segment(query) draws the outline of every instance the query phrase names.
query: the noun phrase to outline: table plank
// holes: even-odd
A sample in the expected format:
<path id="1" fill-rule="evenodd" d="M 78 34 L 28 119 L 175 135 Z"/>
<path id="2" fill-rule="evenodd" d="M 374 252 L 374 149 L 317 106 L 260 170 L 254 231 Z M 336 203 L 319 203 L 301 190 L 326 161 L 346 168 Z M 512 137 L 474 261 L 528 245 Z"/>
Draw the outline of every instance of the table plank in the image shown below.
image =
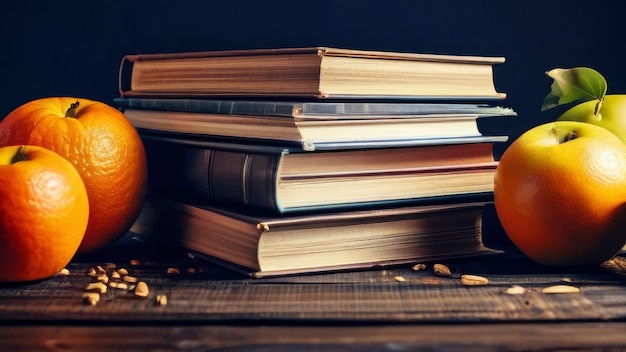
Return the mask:
<path id="1" fill-rule="evenodd" d="M 479 351 L 483 352 L 516 351 L 615 351 L 626 349 L 626 323 L 604 323 L 584 322 L 578 323 L 449 324 L 417 325 L 288 325 L 166 325 L 138 326 L 129 325 L 107 326 L 48 326 L 15 325 L 3 326 L 0 330 L 0 348 L 4 351 L 49 351 L 53 350 L 89 352 L 94 351 L 189 351 L 212 350 L 279 351 L 384 351 Z"/>
<path id="2" fill-rule="evenodd" d="M 248 322 L 255 323 L 296 322 L 424 323 L 566 321 L 608 321 L 626 319 L 626 259 L 620 256 L 600 267 L 584 269 L 558 269 L 539 266 L 525 259 L 502 256 L 469 259 L 447 262 L 452 272 L 452 277 L 438 277 L 433 274 L 431 262 L 427 270 L 415 271 L 408 266 L 375 270 L 261 279 L 251 279 L 226 270 L 213 264 L 188 257 L 185 253 L 157 256 L 158 251 L 133 248 L 89 257 L 78 258 L 69 265 L 70 275 L 60 276 L 34 283 L 0 287 L 0 319 L 5 322 L 54 323 L 62 322 L 117 323 L 142 322 L 199 323 Z M 88 269 L 111 261 L 118 267 L 126 267 L 131 274 L 150 285 L 150 296 L 146 299 L 135 298 L 131 292 L 109 288 L 96 306 L 82 305 L 81 298 L 85 288 L 93 279 L 84 274 Z M 542 287 L 566 283 L 580 288 L 580 293 L 548 295 L 541 292 Z M 478 287 L 462 286 L 459 277 L 468 273 L 482 275 L 490 280 L 489 285 Z M 511 295 L 504 292 L 513 285 L 521 285 L 527 289 L 523 295 Z M 167 306 L 154 305 L 154 296 L 161 293 L 169 297 Z M 177 275 L 168 275 L 167 268 L 177 268 L 181 273 Z"/>

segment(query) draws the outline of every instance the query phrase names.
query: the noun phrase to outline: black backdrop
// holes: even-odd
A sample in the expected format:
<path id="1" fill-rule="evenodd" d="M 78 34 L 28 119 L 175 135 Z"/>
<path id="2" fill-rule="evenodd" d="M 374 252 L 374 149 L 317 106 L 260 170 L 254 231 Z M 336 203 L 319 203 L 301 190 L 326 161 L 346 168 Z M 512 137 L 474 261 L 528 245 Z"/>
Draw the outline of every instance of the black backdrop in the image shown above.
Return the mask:
<path id="1" fill-rule="evenodd" d="M 0 58 L 3 88 L 0 97 L 0 118 L 26 101 L 45 96 L 72 95 L 110 102 L 117 94 L 117 71 L 122 55 L 132 53 L 167 52 L 318 45 L 362 49 L 452 54 L 505 56 L 508 62 L 495 68 L 497 89 L 509 94 L 505 104 L 514 107 L 521 116 L 515 123 L 520 130 L 555 117 L 556 111 L 540 113 L 540 107 L 551 82 L 543 72 L 555 67 L 590 66 L 601 72 L 609 80 L 609 93 L 626 93 L 626 73 L 623 68 L 623 52 L 626 30 L 626 2 L 615 0 L 582 1 L 578 0 L 518 0 L 514 1 L 494 0 L 387 0 L 248 1 L 135 0 L 58 0 L 54 1 L 2 0 L 0 4 Z"/>

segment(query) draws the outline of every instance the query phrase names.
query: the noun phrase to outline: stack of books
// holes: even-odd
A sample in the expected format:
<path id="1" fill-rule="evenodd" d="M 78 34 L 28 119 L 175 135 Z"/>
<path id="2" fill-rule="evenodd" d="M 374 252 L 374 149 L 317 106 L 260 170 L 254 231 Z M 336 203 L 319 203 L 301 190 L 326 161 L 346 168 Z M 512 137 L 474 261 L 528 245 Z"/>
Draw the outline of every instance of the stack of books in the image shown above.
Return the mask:
<path id="1" fill-rule="evenodd" d="M 500 106 L 506 95 L 495 90 L 493 65 L 504 62 L 504 58 L 382 52 L 325 48 L 311 48 L 130 55 L 123 58 L 120 70 L 120 97 L 114 100 L 142 135 L 148 157 L 150 198 L 135 228 L 166 234 L 194 252 L 246 272 L 256 277 L 362 268 L 436 260 L 495 252 L 483 243 L 485 207 L 492 201 L 493 179 L 498 162 L 493 147 L 507 140 L 507 133 L 490 131 L 487 122 L 502 121 L 517 115 L 513 109 Z"/>

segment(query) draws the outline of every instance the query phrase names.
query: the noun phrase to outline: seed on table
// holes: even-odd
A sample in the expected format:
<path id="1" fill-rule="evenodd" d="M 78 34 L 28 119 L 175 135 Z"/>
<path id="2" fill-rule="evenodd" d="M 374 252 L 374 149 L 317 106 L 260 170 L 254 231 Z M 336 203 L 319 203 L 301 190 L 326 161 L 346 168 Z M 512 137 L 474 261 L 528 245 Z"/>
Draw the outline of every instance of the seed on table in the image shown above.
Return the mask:
<path id="1" fill-rule="evenodd" d="M 127 290 L 128 288 L 128 284 L 124 282 L 110 282 L 109 285 L 110 287 L 115 288 L 122 290 Z"/>
<path id="2" fill-rule="evenodd" d="M 162 295 L 157 295 L 155 298 L 155 304 L 158 305 L 162 306 L 167 305 L 167 296 L 160 294 Z"/>
<path id="3" fill-rule="evenodd" d="M 97 281 L 100 282 L 105 283 L 105 284 L 109 282 L 109 277 L 105 274 L 103 275 L 101 275 L 97 276 Z"/>
<path id="4" fill-rule="evenodd" d="M 87 305 L 91 305 L 93 306 L 97 304 L 99 302 L 100 298 L 100 294 L 96 292 L 87 292 L 83 294 L 82 298 L 82 302 Z"/>
<path id="5" fill-rule="evenodd" d="M 517 285 L 513 285 L 505 290 L 505 293 L 508 294 L 514 295 L 518 294 L 522 294 L 525 293 L 526 289 L 524 287 Z"/>
<path id="6" fill-rule="evenodd" d="M 105 269 L 114 270 L 116 268 L 116 264 L 111 262 L 106 262 L 108 263 L 104 263 L 104 267 Z"/>
<path id="7" fill-rule="evenodd" d="M 542 293 L 550 294 L 567 293 L 577 293 L 581 291 L 578 287 L 567 285 L 553 285 L 555 286 L 546 287 L 541 290 Z"/>
<path id="8" fill-rule="evenodd" d="M 487 285 L 489 281 L 487 278 L 477 275 L 465 274 L 461 276 L 461 282 L 463 285 L 470 286 L 478 286 Z"/>
<path id="9" fill-rule="evenodd" d="M 95 267 L 96 273 L 98 275 L 106 275 L 106 270 L 101 266 L 99 265 Z"/>
<path id="10" fill-rule="evenodd" d="M 142 281 L 141 281 L 137 283 L 137 284 L 134 291 L 135 296 L 142 298 L 147 298 L 149 295 L 149 289 L 146 283 Z"/>
<path id="11" fill-rule="evenodd" d="M 404 277 L 400 276 L 395 276 L 394 279 L 398 282 L 404 282 L 407 280 Z"/>
<path id="12" fill-rule="evenodd" d="M 448 277 L 451 276 L 451 272 L 450 270 L 446 265 L 442 264 L 434 264 L 433 269 L 436 276 Z"/>
<path id="13" fill-rule="evenodd" d="M 426 269 L 426 264 L 420 263 L 418 264 L 416 264 L 411 267 L 412 270 L 417 271 Z"/>
<path id="14" fill-rule="evenodd" d="M 121 277 L 121 276 L 117 271 L 113 271 L 111 274 L 111 278 L 114 279 L 120 279 Z"/>
<path id="15" fill-rule="evenodd" d="M 124 268 L 121 268 L 116 271 L 119 275 L 124 276 L 128 275 L 128 270 Z"/>
<path id="16" fill-rule="evenodd" d="M 138 281 L 136 277 L 130 276 L 124 276 L 123 280 L 126 282 L 131 283 L 136 283 Z"/>
<path id="17" fill-rule="evenodd" d="M 87 276 L 93 277 L 97 276 L 96 268 L 92 267 L 88 269 L 86 273 Z"/>
<path id="18" fill-rule="evenodd" d="M 66 276 L 70 274 L 70 271 L 66 268 L 64 268 L 59 271 L 58 275 Z"/>
<path id="19" fill-rule="evenodd" d="M 96 282 L 88 285 L 85 290 L 87 291 L 94 292 L 92 291 L 98 292 L 102 294 L 106 293 L 107 289 L 107 287 L 104 283 L 100 282 Z"/>
<path id="20" fill-rule="evenodd" d="M 171 268 L 167 268 L 167 274 L 173 275 L 177 275 L 180 274 L 180 270 L 177 268 L 169 267 Z"/>

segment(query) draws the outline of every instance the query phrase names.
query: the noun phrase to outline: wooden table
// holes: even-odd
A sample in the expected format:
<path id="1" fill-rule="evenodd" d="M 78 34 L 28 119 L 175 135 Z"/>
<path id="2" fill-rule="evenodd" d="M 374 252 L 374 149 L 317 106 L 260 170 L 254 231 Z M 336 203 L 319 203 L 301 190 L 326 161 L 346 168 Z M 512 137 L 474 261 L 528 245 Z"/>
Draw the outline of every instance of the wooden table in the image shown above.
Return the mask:
<path id="1" fill-rule="evenodd" d="M 440 277 L 433 274 L 431 262 L 425 270 L 415 271 L 409 266 L 367 271 L 260 279 L 250 279 L 207 262 L 192 258 L 184 251 L 164 248 L 129 240 L 98 254 L 77 257 L 68 266 L 70 273 L 38 282 L 0 287 L 0 351 L 39 350 L 51 351 L 144 350 L 168 351 L 241 350 L 265 351 L 298 350 L 413 350 L 492 351 L 515 350 L 626 350 L 626 257 L 619 256 L 597 268 L 577 269 L 558 269 L 542 267 L 518 256 L 493 256 L 444 262 L 452 271 L 452 277 Z M 112 273 L 112 264 L 128 270 L 129 275 L 147 283 L 150 290 L 149 298 L 138 298 L 129 290 L 109 287 L 96 305 L 83 304 L 82 298 L 85 288 L 96 279 L 85 273 L 99 265 Z M 489 285 L 472 287 L 461 285 L 461 274 L 477 274 L 489 279 Z M 579 288 L 579 293 L 546 294 L 541 289 L 555 285 L 567 285 Z M 515 284 L 526 290 L 521 294 L 506 293 Z M 165 295 L 168 301 L 165 306 L 154 303 L 157 295 Z"/>

